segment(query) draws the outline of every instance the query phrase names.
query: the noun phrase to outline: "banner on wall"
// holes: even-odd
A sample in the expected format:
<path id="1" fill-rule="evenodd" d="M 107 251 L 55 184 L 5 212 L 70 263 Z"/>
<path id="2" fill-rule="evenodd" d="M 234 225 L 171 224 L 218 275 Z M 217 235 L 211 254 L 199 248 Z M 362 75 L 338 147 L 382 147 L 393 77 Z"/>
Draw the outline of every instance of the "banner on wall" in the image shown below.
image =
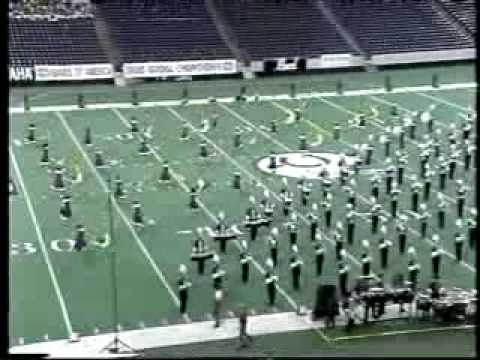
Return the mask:
<path id="1" fill-rule="evenodd" d="M 51 81 L 74 80 L 85 80 L 106 79 L 113 78 L 113 66 L 110 64 L 84 64 L 80 65 L 64 65 L 60 66 L 56 65 L 38 65 L 34 66 L 36 81 Z"/>
<path id="2" fill-rule="evenodd" d="M 11 82 L 22 81 L 34 81 L 34 72 L 33 68 L 29 67 L 9 67 L 9 79 Z"/>
<path id="3" fill-rule="evenodd" d="M 354 66 L 354 57 L 350 54 L 325 54 L 317 58 L 313 58 L 307 59 L 307 69 L 317 69 L 330 68 L 345 67 Z"/>
<path id="4" fill-rule="evenodd" d="M 219 74 L 232 74 L 237 72 L 237 60 L 196 60 L 194 61 L 162 62 L 136 63 L 123 64 L 123 70 L 125 78 L 161 77 L 174 76 L 212 75 Z"/>

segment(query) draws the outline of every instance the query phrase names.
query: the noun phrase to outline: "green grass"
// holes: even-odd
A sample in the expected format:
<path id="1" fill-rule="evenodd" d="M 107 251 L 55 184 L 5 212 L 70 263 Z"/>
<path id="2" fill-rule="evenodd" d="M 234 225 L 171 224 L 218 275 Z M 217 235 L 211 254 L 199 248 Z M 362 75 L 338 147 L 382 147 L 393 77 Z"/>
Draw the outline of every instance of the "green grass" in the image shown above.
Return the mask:
<path id="1" fill-rule="evenodd" d="M 114 209 L 115 246 L 118 259 L 119 323 L 126 329 L 136 329 L 142 321 L 147 327 L 182 322 L 173 297 L 144 254 L 143 245 L 175 293 L 179 263 L 188 264 L 192 283 L 188 312 L 193 321 L 204 320 L 212 310 L 213 293 L 209 265 L 206 276 L 199 276 L 189 259 L 193 236 L 177 232 L 213 224 L 206 214 L 191 212 L 188 207 L 188 196 L 178 184 L 157 184 L 162 164 L 154 157 L 137 155 L 138 141 L 121 142 L 114 136 L 129 131 L 121 119 L 111 110 L 63 112 L 66 122 L 88 156 L 93 160 L 93 150 L 82 145 L 86 126 L 92 127 L 94 145 L 103 150 L 107 160 L 122 160 L 112 168 L 112 174 L 122 176 L 130 197 L 118 204 L 127 219 L 131 216 L 131 201 L 140 200 L 147 219 L 155 219 L 155 225 L 146 228 L 135 238 L 119 213 Z M 51 241 L 72 238 L 75 224 L 85 224 L 90 240 L 108 231 L 107 197 L 101 184 L 55 113 L 28 113 L 10 117 L 12 148 L 20 169 L 64 299 L 73 330 L 84 335 L 92 335 L 96 327 L 101 332 L 112 331 L 112 319 L 109 250 L 93 246 L 84 252 L 59 252 L 51 249 Z M 284 125 L 286 113 L 269 103 L 228 104 L 229 108 L 254 125 L 242 138 L 248 145 L 239 149 L 233 147 L 232 135 L 236 126 L 247 127 L 244 123 L 218 105 L 175 107 L 181 118 L 199 127 L 202 115 L 220 114 L 219 126 L 205 135 L 229 156 L 218 153 L 206 162 L 198 160 L 200 137 L 194 134 L 187 142 L 179 142 L 182 121 L 164 107 L 122 109 L 121 114 L 127 119 L 135 115 L 143 127 L 152 126 L 154 138 L 151 142 L 161 158 L 169 161 L 172 169 L 190 186 L 200 177 L 212 185 L 201 196 L 202 203 L 215 214 L 224 210 L 229 222 L 241 223 L 251 194 L 260 197 L 263 190 L 242 174 L 242 190 L 236 192 L 230 187 L 234 171 L 248 171 L 277 194 L 282 184 L 278 178 L 264 174 L 257 169 L 256 161 L 271 150 L 279 152 L 285 147 L 298 149 L 298 135 L 305 133 L 311 142 L 322 131 L 324 140 L 316 151 L 348 151 L 348 145 L 366 141 L 368 134 L 380 132 L 381 127 L 344 131 L 341 143 L 335 142 L 329 134 L 336 122 L 345 123 L 352 116 L 345 111 L 360 111 L 374 103 L 385 121 L 390 108 L 367 97 L 336 97 L 329 100 L 344 108 L 339 110 L 318 100 L 312 101 L 305 114 L 307 120 L 295 125 Z M 25 196 L 22 192 L 10 200 L 11 244 L 28 242 L 37 248 L 35 254 L 12 255 L 10 339 L 12 346 L 22 336 L 26 343 L 41 341 L 45 333 L 51 339 L 69 336 L 27 206 Z M 60 196 L 49 189 L 53 177 L 39 166 L 40 148 L 34 145 L 14 145 L 24 137 L 26 126 L 33 120 L 37 124 L 37 136 L 49 138 L 51 156 L 82 167 L 83 182 L 73 188 L 73 221 L 66 223 L 59 221 Z M 302 291 L 294 292 L 287 263 L 289 255 L 287 234 L 282 235 L 280 247 L 279 285 L 298 303 L 311 307 L 316 286 L 320 283 L 336 282 L 336 263 L 332 246 L 328 244 L 324 274 L 318 279 L 314 273 L 314 258 L 307 235 L 307 226 L 301 222 L 299 233 L 299 249 L 305 263 L 302 275 Z M 241 303 L 261 314 L 268 311 L 262 274 L 252 265 L 248 285 L 241 284 L 238 249 L 230 243 L 226 255 L 222 256 L 222 265 L 227 272 L 224 317 Z M 474 273 L 444 256 L 442 279 L 445 284 L 469 288 L 474 286 Z M 222 80 L 217 82 L 191 83 L 193 97 L 236 94 L 239 81 Z M 361 254 L 360 240 L 369 238 L 373 247 L 373 271 L 380 273 L 376 238 L 370 238 L 369 224 L 358 221 L 356 243 L 347 250 L 358 259 Z M 422 268 L 420 282 L 423 287 L 430 281 L 430 244 L 409 234 L 410 241 L 415 244 Z M 413 93 L 379 96 L 413 110 L 425 110 L 433 101 Z M 49 88 L 47 93 L 37 104 L 72 104 L 78 88 Z M 392 71 L 394 85 L 423 83 L 431 76 L 417 69 Z M 394 245 L 390 253 L 390 266 L 385 276 L 388 281 L 397 273 L 406 273 L 406 257 L 398 254 L 396 238 L 392 238 Z M 463 106 L 474 105 L 474 92 L 470 90 L 441 91 L 435 95 Z M 471 81 L 471 67 L 436 68 L 440 77 L 454 82 Z M 97 101 L 128 101 L 127 90 L 115 91 L 99 84 L 88 88 L 99 93 Z M 366 88 L 381 83 L 381 74 L 352 74 L 351 88 Z M 458 109 L 439 103 L 433 115 L 445 125 L 458 119 Z M 253 257 L 263 266 L 268 250 L 264 242 L 265 230 L 261 230 L 259 238 L 249 246 Z M 446 229 L 440 233 L 443 246 L 453 254 L 454 216 L 449 216 Z M 272 118 L 281 120 L 275 142 L 255 129 L 267 125 Z M 147 86 L 153 98 L 162 98 L 164 88 L 173 95 L 183 84 Z M 334 221 L 343 219 L 346 195 L 337 193 Z M 315 89 L 321 88 L 322 79 L 315 77 L 294 77 L 306 89 L 316 80 Z M 417 171 L 418 165 L 415 146 L 410 144 L 409 171 Z M 358 182 L 360 192 L 369 195 L 369 176 L 360 176 Z M 290 304 L 279 293 L 277 307 L 281 311 L 292 311 Z M 464 260 L 475 266 L 474 252 L 465 245 Z M 257 86 L 265 85 L 263 92 L 271 85 L 291 80 L 258 80 Z M 381 168 L 385 159 L 379 150 L 374 167 Z M 360 270 L 355 264 L 351 264 L 351 283 Z M 473 188 L 476 174 L 472 171 L 465 179 Z M 299 106 L 296 100 L 282 102 L 288 109 Z M 134 191 L 133 182 L 143 182 L 143 192 Z M 359 212 L 367 212 L 370 206 L 359 201 Z M 401 205 L 406 208 L 410 202 L 407 190 Z M 11 104 L 17 101 L 22 91 L 15 89 Z M 320 193 L 314 190 L 311 201 L 320 202 Z M 280 227 L 283 220 L 278 211 L 274 223 Z M 455 197 L 454 186 L 449 186 L 447 195 Z M 106 180 L 107 171 L 99 170 L 99 176 Z M 469 196 L 467 206 L 474 206 L 474 197 Z M 17 173 L 10 171 L 18 187 Z M 312 341 L 320 341 L 317 335 L 311 335 Z M 454 204 L 450 204 L 449 211 L 455 211 Z M 434 180 L 433 195 L 438 188 Z"/>

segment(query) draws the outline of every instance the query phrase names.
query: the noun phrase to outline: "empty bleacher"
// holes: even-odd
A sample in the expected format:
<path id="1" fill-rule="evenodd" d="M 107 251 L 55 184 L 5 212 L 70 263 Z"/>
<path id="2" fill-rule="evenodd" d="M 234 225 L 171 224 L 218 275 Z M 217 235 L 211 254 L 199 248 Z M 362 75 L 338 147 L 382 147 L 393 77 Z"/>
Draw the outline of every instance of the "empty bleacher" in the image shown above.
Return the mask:
<path id="1" fill-rule="evenodd" d="M 336 19 L 361 48 L 370 54 L 386 54 L 390 53 L 473 48 L 474 44 L 471 36 L 460 31 L 440 14 L 433 3 L 440 4 L 468 28 L 472 33 L 476 33 L 475 0 L 213 0 L 215 6 L 236 39 L 239 48 L 255 60 L 282 57 L 312 57 L 325 54 L 356 53 L 345 41 L 334 25 L 326 19 L 317 2 L 321 1 L 330 9 Z M 235 58 L 218 32 L 211 14 L 207 10 L 204 0 L 98 1 L 96 17 L 108 23 L 114 44 L 120 53 L 120 62 L 168 61 Z M 71 7 L 68 2 L 49 9 L 40 6 L 42 15 L 27 15 L 35 12 L 34 0 L 10 2 L 9 39 L 9 61 L 12 66 L 52 65 L 98 63 L 110 62 L 100 46 L 95 29 L 95 20 L 87 0 L 79 9 L 78 4 Z"/>
<path id="2" fill-rule="evenodd" d="M 236 34 L 240 47 L 248 52 L 252 59 L 257 59 L 281 57 L 293 57 L 297 56 L 304 57 L 325 54 L 352 53 L 353 51 L 336 31 L 335 27 L 326 20 L 315 4 L 316 0 L 304 0 L 300 1 L 290 0 L 277 1 L 271 0 L 263 0 L 259 1 L 251 0 L 215 0 L 218 9 L 223 12 L 228 22 L 233 28 Z"/>
<path id="3" fill-rule="evenodd" d="M 109 22 L 114 43 L 119 50 L 123 62 L 173 61 L 178 60 L 221 59 L 233 58 L 232 54 L 217 32 L 215 25 L 205 7 L 204 1 L 194 0 L 162 0 L 151 2 L 140 2 L 106 1 L 98 4 L 105 19 Z"/>
<path id="4" fill-rule="evenodd" d="M 475 0 L 437 0 L 442 3 L 445 9 L 448 11 L 461 23 L 473 34 L 476 34 L 476 7 Z"/>
<path id="5" fill-rule="evenodd" d="M 29 18 L 9 18 L 9 55 L 10 65 L 15 66 L 52 65 L 84 64 L 99 63 L 109 63 L 99 46 L 92 17 L 80 17 L 51 20 L 44 18 L 33 19 Z"/>
<path id="6" fill-rule="evenodd" d="M 473 48 L 474 44 L 471 39 L 458 33 L 453 25 L 445 21 L 434 9 L 431 2 L 436 0 L 337 0 L 322 0 L 333 9 L 337 18 L 344 26 L 357 40 L 361 47 L 369 53 L 374 54 L 458 49 L 463 48 Z"/>

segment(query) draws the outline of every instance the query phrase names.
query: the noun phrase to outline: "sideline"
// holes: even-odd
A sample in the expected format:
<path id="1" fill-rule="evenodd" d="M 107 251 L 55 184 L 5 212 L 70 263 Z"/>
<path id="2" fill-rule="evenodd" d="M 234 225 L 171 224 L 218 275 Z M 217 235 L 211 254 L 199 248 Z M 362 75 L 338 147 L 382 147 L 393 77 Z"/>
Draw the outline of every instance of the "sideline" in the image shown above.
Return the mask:
<path id="1" fill-rule="evenodd" d="M 388 92 L 383 88 L 356 90 L 348 90 L 341 94 L 334 92 L 320 92 L 298 93 L 296 99 L 314 99 L 324 97 L 335 97 L 390 94 L 403 93 L 436 92 L 444 90 L 469 89 L 477 87 L 477 83 L 472 82 L 466 83 L 458 83 L 441 85 L 437 88 L 433 88 L 431 85 L 423 86 L 401 87 L 395 88 Z M 137 106 L 130 103 L 102 103 L 88 104 L 82 109 L 75 105 L 39 106 L 32 106 L 30 111 L 26 113 L 44 112 L 65 111 L 94 110 L 117 108 L 138 108 L 164 106 L 185 106 L 182 100 L 164 100 L 162 101 L 152 101 L 140 102 Z M 291 100 L 292 98 L 286 94 L 279 95 L 246 96 L 246 102 L 281 100 Z M 188 101 L 186 106 L 195 105 L 205 105 L 211 103 L 211 99 L 193 99 Z M 216 102 L 221 103 L 232 103 L 236 102 L 235 97 L 222 97 L 216 98 Z M 8 114 L 22 114 L 26 112 L 23 107 L 11 107 Z"/>
<path id="2" fill-rule="evenodd" d="M 237 338 L 239 331 L 238 318 L 223 319 L 219 328 L 214 327 L 214 321 L 205 321 L 135 330 L 122 331 L 119 336 L 126 343 L 136 349 L 146 349 L 212 341 Z M 109 353 L 102 353 L 102 349 L 113 339 L 113 333 L 106 333 L 97 335 L 81 337 L 79 342 L 71 342 L 66 339 L 15 346 L 9 349 L 10 354 L 47 354 L 51 357 L 71 358 L 76 357 L 103 357 Z M 294 312 L 283 312 L 279 313 L 250 316 L 248 322 L 249 334 L 255 336 L 305 330 L 320 329 L 325 328 L 324 321 L 310 321 L 310 313 L 301 316 Z M 398 311 L 398 305 L 387 305 L 385 315 L 380 319 L 372 319 L 371 322 L 380 322 L 388 320 L 408 317 L 408 312 L 401 316 Z M 335 320 L 338 327 L 345 326 L 345 318 L 343 313 Z M 115 354 L 119 357 L 133 356 L 136 354 Z M 414 313 L 415 304 L 412 304 L 412 316 Z M 356 313 L 357 317 L 362 315 Z"/>

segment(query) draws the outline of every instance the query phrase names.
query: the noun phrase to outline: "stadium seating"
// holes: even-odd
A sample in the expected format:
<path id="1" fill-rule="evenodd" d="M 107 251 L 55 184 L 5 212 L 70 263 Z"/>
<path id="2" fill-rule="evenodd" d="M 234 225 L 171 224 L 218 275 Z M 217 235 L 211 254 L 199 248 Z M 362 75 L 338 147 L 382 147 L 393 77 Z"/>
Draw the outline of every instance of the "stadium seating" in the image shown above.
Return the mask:
<path id="1" fill-rule="evenodd" d="M 324 54 L 353 53 L 353 51 L 336 31 L 334 26 L 329 23 L 315 5 L 316 0 L 294 1 L 275 1 L 271 0 L 257 1 L 249 0 L 245 1 L 215 0 L 216 6 L 224 13 L 227 20 L 234 30 L 241 48 L 247 51 L 252 59 L 257 59 L 281 57 L 312 56 Z"/>
<path id="2" fill-rule="evenodd" d="M 476 34 L 476 15 L 475 0 L 438 0 L 443 4 L 445 8 L 463 24 L 471 33 Z"/>
<path id="3" fill-rule="evenodd" d="M 133 1 L 128 3 L 113 1 L 107 1 L 99 3 L 103 15 L 110 24 L 114 42 L 120 52 L 121 57 L 124 62 L 142 62 L 155 61 L 234 58 L 232 54 L 217 32 L 215 25 L 207 11 L 203 1 L 193 0 L 164 0 L 151 3 L 143 2 L 137 3 Z"/>
<path id="4" fill-rule="evenodd" d="M 45 19 L 9 18 L 9 53 L 10 65 L 14 66 L 53 65 L 81 64 L 94 63 L 109 63 L 99 46 L 92 18 L 86 17 L 76 18 L 58 19 L 53 21 Z"/>
<path id="5" fill-rule="evenodd" d="M 234 34 L 241 50 L 255 60 L 282 57 L 311 57 L 324 54 L 356 53 L 345 41 L 334 26 L 327 20 L 318 6 L 317 1 L 322 1 L 333 13 L 335 18 L 356 41 L 363 50 L 370 54 L 474 48 L 473 38 L 458 32 L 454 25 L 441 16 L 431 2 L 440 4 L 461 22 L 472 34 L 476 32 L 474 0 L 290 0 L 213 0 L 214 5 Z M 180 60 L 234 58 L 232 53 L 219 34 L 211 14 L 207 10 L 204 0 L 183 0 L 133 1 L 98 1 L 98 11 L 95 15 L 109 23 L 114 45 L 120 52 L 120 62 L 138 62 Z M 95 20 L 89 0 L 9 0 L 9 54 L 11 66 L 31 66 L 35 64 L 62 64 L 103 63 L 108 61 L 99 44 L 95 30 Z"/>
<path id="6" fill-rule="evenodd" d="M 431 0 L 392 0 L 388 1 L 370 0 L 355 1 L 349 0 L 322 0 L 333 9 L 337 18 L 357 40 L 363 49 L 372 54 L 456 49 L 475 47 L 472 40 L 459 34 L 452 24 L 447 23 L 435 10 L 432 6 Z"/>
<path id="7" fill-rule="evenodd" d="M 86 15 L 91 14 L 91 8 L 89 0 L 16 0 L 9 0 L 9 15 L 12 16 L 27 15 L 25 16 L 34 15 L 60 15 L 64 16 L 79 15 Z"/>

